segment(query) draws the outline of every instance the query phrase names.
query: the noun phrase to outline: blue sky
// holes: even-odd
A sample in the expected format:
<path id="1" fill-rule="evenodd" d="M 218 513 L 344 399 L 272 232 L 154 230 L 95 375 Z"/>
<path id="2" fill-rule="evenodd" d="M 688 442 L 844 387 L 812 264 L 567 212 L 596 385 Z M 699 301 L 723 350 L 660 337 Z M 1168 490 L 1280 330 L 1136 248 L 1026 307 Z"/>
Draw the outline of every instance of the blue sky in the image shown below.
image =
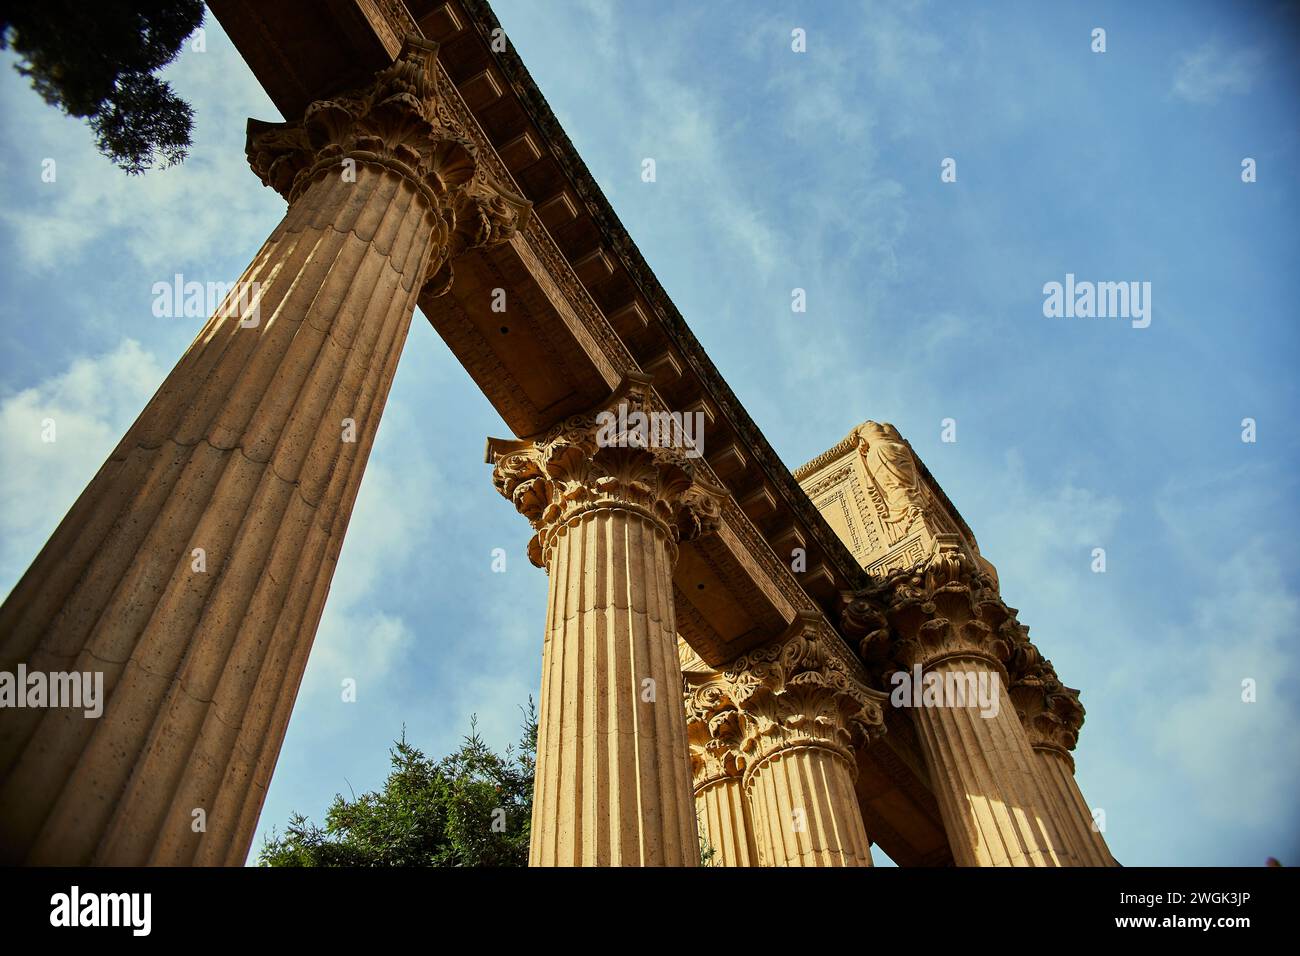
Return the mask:
<path id="1" fill-rule="evenodd" d="M 1299 276 L 1295 13 L 1270 4 L 650 4 L 500 0 L 494 6 L 508 35 L 647 260 L 787 466 L 798 467 L 868 418 L 896 423 L 962 511 L 1034 639 L 1089 709 L 1076 758 L 1084 796 L 1105 811 L 1110 848 L 1123 864 L 1261 864 L 1268 855 L 1300 863 L 1300 609 L 1295 277 Z M 3 60 L 0 77 L 0 430 L 0 590 L 8 591 L 203 322 L 152 316 L 152 284 L 174 276 L 233 282 L 283 213 L 283 201 L 254 178 L 243 158 L 244 118 L 280 118 L 210 15 L 205 52 L 186 51 L 167 76 L 196 109 L 195 149 L 183 167 L 130 180 L 96 154 L 85 127 L 45 106 Z M 399 730 L 433 756 L 453 748 L 474 712 L 490 742 L 515 740 L 522 705 L 539 683 L 546 577 L 524 558 L 528 526 L 492 489 L 482 443 L 507 428 L 421 315 L 415 317 L 254 846 L 295 809 L 319 819 L 333 794 L 378 786 Z M 1070 273 L 1082 280 L 1151 282 L 1152 323 L 1043 317 L 1043 285 Z M 60 440 L 41 444 L 40 419 L 56 418 Z M 357 703 L 340 701 L 342 678 L 358 680 Z M 807 289 L 808 312 L 790 312 L 794 287 Z M 1242 158 L 1256 159 L 1258 182 L 1241 182 Z M 506 574 L 490 572 L 495 547 L 510 555 Z M 939 181 L 943 158 L 957 160 L 957 182 Z M 807 30 L 807 53 L 791 52 L 793 28 Z M 1106 53 L 1090 51 L 1093 27 L 1106 29 Z M 640 181 L 643 158 L 656 159 L 657 182 Z M 1258 441 L 1240 440 L 1244 417 L 1257 420 Z M 940 441 L 942 419 L 956 420 L 957 442 Z M 1107 572 L 1090 571 L 1095 547 L 1106 548 Z M 1257 702 L 1241 702 L 1244 678 L 1257 680 Z M 44 158 L 57 161 L 57 182 L 40 181 Z"/>

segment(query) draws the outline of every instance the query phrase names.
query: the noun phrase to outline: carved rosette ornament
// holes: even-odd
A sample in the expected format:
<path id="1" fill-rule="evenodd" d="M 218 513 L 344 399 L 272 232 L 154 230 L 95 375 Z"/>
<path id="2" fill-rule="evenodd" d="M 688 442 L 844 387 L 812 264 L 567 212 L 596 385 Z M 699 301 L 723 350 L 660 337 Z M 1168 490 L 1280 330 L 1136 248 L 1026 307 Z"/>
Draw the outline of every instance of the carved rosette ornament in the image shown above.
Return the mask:
<path id="1" fill-rule="evenodd" d="M 792 748 L 810 747 L 828 750 L 855 767 L 854 741 L 870 742 L 885 733 L 882 709 L 831 643 L 820 633 L 821 621 L 811 614 L 787 637 L 774 641 L 736 659 L 724 674 L 736 706 L 744 717 L 744 736 L 741 747 L 751 770 L 778 752 Z"/>
<path id="2" fill-rule="evenodd" d="M 441 100 L 436 42 L 408 36 L 395 62 L 377 73 L 370 86 L 311 103 L 300 120 L 281 124 L 248 120 L 246 151 L 249 164 L 262 181 L 294 204 L 315 184 L 328 177 L 354 183 L 361 167 L 392 171 L 413 185 L 425 202 L 433 218 L 433 247 L 425 273 L 425 292 L 441 295 L 451 287 L 451 261 L 468 249 L 504 241 L 524 225 L 532 204 L 491 179 L 475 145 Z"/>

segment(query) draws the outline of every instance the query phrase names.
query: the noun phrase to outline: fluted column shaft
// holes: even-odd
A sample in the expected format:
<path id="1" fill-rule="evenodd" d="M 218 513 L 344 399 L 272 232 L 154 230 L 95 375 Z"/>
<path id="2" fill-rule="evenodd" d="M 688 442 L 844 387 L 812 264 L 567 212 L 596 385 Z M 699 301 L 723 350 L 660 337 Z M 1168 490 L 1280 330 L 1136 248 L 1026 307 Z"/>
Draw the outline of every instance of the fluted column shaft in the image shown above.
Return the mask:
<path id="1" fill-rule="evenodd" d="M 699 865 L 699 851 L 677 643 L 672 577 L 679 541 L 717 530 L 720 491 L 696 480 L 694 464 L 682 449 L 654 447 L 611 424 L 655 409 L 658 401 L 649 376 L 629 375 L 605 408 L 566 420 L 535 440 L 488 441 L 495 487 L 526 517 L 536 532 L 529 545 L 530 560 L 549 574 L 530 865 Z"/>
<path id="2" fill-rule="evenodd" d="M 870 847 L 854 788 L 855 767 L 842 753 L 816 745 L 796 745 L 773 752 L 753 766 L 746 774 L 745 791 L 751 804 L 761 866 L 820 866 L 825 867 L 872 866 Z"/>
<path id="3" fill-rule="evenodd" d="M 1077 783 L 1072 760 L 1068 754 L 1053 747 L 1034 747 L 1036 769 L 1043 788 L 1052 802 L 1054 819 L 1059 833 L 1070 848 L 1078 866 L 1117 866 L 1102 833 L 1094 827 L 1093 815 Z"/>
<path id="4" fill-rule="evenodd" d="M 544 650 L 530 865 L 698 865 L 699 857 L 684 720 L 674 697 L 681 682 L 672 591 L 672 546 L 663 523 L 636 511 L 608 506 L 584 512 L 556 533 L 549 571 L 549 601 Z"/>
<path id="5" fill-rule="evenodd" d="M 854 785 L 857 771 L 853 740 L 870 740 L 884 732 L 882 711 L 860 679 L 860 666 L 818 613 L 802 614 L 785 635 L 735 660 L 724 674 L 743 724 L 744 791 L 750 805 L 759 863 L 766 866 L 872 866 L 870 847 Z"/>
<path id="6" fill-rule="evenodd" d="M 1021 627 L 1012 657 L 1013 662 L 1011 695 L 1034 756 L 1034 770 L 1041 790 L 1046 797 L 1050 813 L 1072 865 L 1091 866 L 1116 866 L 1102 835 L 1094 826 L 1092 814 L 1076 782 L 1071 752 L 1076 746 L 1085 715 L 1078 691 L 1063 685 L 1050 661 L 1044 659 L 1028 636 L 1028 628 Z"/>
<path id="7" fill-rule="evenodd" d="M 965 866 L 1061 866 L 1076 863 L 1054 825 L 1052 803 L 1039 780 L 1029 740 L 1008 690 L 1007 663 L 1019 655 L 1024 632 L 997 592 L 996 582 L 956 535 L 942 535 L 930 557 L 915 567 L 898 570 L 860 593 L 844 608 L 840 620 L 847 633 L 860 638 L 859 653 L 881 682 L 892 687 L 891 703 L 911 710 L 921 750 L 956 863 Z"/>
<path id="8" fill-rule="evenodd" d="M 730 687 L 721 674 L 705 665 L 683 641 L 678 647 L 693 665 L 685 672 L 685 706 L 687 733 L 695 791 L 695 809 L 701 838 L 713 852 L 708 863 L 718 866 L 750 866 L 759 865 L 749 804 L 743 785 L 745 757 L 741 749 L 743 741 L 742 719 L 730 694 Z"/>
<path id="9" fill-rule="evenodd" d="M 414 37 L 368 87 L 312 104 L 300 122 L 248 124 L 252 169 L 291 202 L 285 217 L 80 498 L 0 610 L 0 668 L 102 673 L 106 705 L 98 720 L 67 709 L 8 710 L 0 727 L 0 859 L 9 862 L 77 864 L 240 864 L 245 856 L 281 745 L 365 466 L 421 288 L 435 271 L 446 285 L 452 252 L 507 237 L 522 209 L 476 173 L 476 162 L 457 132 L 435 122 L 436 45 Z"/>
<path id="10" fill-rule="evenodd" d="M 738 776 L 724 776 L 705 782 L 695 788 L 695 804 L 701 835 L 715 854 L 712 862 L 716 865 L 731 867 L 746 867 L 759 865 L 748 798 L 745 793 L 742 778 Z"/>
<path id="11" fill-rule="evenodd" d="M 260 286 L 258 323 L 245 328 L 234 307 L 214 315 L 74 506 L 0 611 L 4 667 L 24 660 L 32 671 L 104 671 L 107 707 L 97 722 L 68 709 L 7 713 L 0 744 L 2 827 L 5 858 L 49 863 L 239 863 L 246 853 L 412 314 L 433 238 L 432 213 L 411 184 L 393 171 L 362 166 L 353 183 L 334 176 L 319 179 L 297 200 L 241 278 L 241 287 Z M 206 815 L 206 835 L 192 828 L 196 808 Z M 200 547 L 206 569 L 196 572 L 192 551 Z"/>
<path id="12" fill-rule="evenodd" d="M 976 658 L 946 659 L 926 668 L 944 682 L 949 674 L 974 674 L 994 687 L 1004 703 L 992 715 L 982 713 L 978 704 L 915 707 L 913 711 L 920 744 L 956 862 L 963 866 L 1060 866 L 1071 862 L 1053 825 L 1049 803 L 1040 789 L 1028 740 L 1004 689 L 1001 674 L 991 664 Z"/>

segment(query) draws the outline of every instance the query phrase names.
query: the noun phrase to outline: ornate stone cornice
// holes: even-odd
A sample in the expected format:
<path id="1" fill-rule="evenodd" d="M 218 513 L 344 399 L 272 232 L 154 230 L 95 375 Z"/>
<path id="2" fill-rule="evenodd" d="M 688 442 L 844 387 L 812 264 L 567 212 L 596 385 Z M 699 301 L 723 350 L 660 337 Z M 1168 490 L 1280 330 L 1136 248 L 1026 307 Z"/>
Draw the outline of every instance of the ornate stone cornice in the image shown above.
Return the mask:
<path id="1" fill-rule="evenodd" d="M 1015 611 L 1002 601 L 993 578 L 969 554 L 956 535 L 939 535 L 937 547 L 925 561 L 913 567 L 891 572 L 879 583 L 859 591 L 849 599 L 841 611 L 841 626 L 846 636 L 859 641 L 859 651 L 873 677 L 884 683 L 891 672 L 919 665 L 927 668 L 944 660 L 965 658 L 984 661 L 1005 675 L 1020 634 Z"/>
<path id="2" fill-rule="evenodd" d="M 480 160 L 479 150 L 438 93 L 437 43 L 410 35 L 393 63 L 376 73 L 370 85 L 311 103 L 300 121 L 285 123 L 248 122 L 246 152 L 250 166 L 260 179 L 293 203 L 321 176 L 347 177 L 349 164 L 375 166 L 396 172 L 414 185 L 436 217 L 434 252 L 425 275 L 434 292 L 443 292 L 451 286 L 451 261 L 467 249 L 504 241 L 525 225 L 532 204 L 507 189 Z"/>
<path id="3" fill-rule="evenodd" d="M 870 741 L 886 732 L 879 694 L 870 691 L 858 676 L 860 669 L 818 614 L 804 613 L 786 635 L 735 659 L 723 674 L 731 697 L 743 718 L 744 737 L 740 746 L 750 773 L 774 754 L 796 747 L 814 747 L 831 750 L 854 766 L 854 739 Z"/>
<path id="4" fill-rule="evenodd" d="M 696 464 L 683 447 L 644 447 L 636 435 L 611 429 L 610 418 L 618 419 L 620 404 L 625 417 L 657 411 L 650 377 L 630 374 L 602 409 L 566 419 L 536 439 L 517 441 L 490 440 L 488 452 L 495 487 L 527 518 L 536 532 L 527 552 L 536 566 L 549 568 L 554 542 L 586 514 L 603 508 L 636 512 L 657 524 L 668 539 L 671 557 L 675 563 L 677 544 L 718 529 L 725 492 L 701 479 Z"/>
<path id="5" fill-rule="evenodd" d="M 801 482 L 826 465 L 842 457 L 852 449 L 858 446 L 860 437 L 857 427 L 852 432 L 838 443 L 829 449 L 803 465 L 793 470 L 792 475 L 796 480 Z"/>
<path id="6" fill-rule="evenodd" d="M 507 43 L 504 49 L 491 49 L 491 37 L 502 26 L 485 0 L 462 0 L 462 5 L 499 68 L 533 122 L 553 146 L 551 151 L 602 234 L 604 245 L 616 254 L 634 285 L 642 292 L 667 336 L 746 447 L 746 451 L 770 481 L 772 486 L 812 535 L 846 582 L 858 583 L 866 574 L 802 490 L 706 353 L 636 246 L 513 47 Z"/>

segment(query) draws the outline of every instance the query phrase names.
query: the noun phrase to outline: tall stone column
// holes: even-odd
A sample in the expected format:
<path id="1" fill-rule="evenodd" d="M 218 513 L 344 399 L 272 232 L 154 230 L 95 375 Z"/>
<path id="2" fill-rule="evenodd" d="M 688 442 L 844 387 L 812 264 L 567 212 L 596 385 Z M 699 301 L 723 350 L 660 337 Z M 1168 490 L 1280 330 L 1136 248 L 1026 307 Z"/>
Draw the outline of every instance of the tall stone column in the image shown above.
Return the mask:
<path id="1" fill-rule="evenodd" d="M 636 438 L 605 426 L 609 420 L 600 414 L 567 420 L 536 441 L 490 441 L 494 486 L 526 516 L 536 532 L 529 545 L 530 560 L 549 573 L 549 595 L 543 659 L 530 865 L 699 865 L 699 852 L 681 690 L 672 581 L 679 541 L 715 529 L 720 511 L 715 499 L 693 480 L 691 462 L 679 449 L 636 447 Z M 649 407 L 648 380 L 637 379 L 638 394 L 626 399 L 634 411 Z"/>
<path id="2" fill-rule="evenodd" d="M 1007 694 L 1005 662 L 1012 651 L 1006 632 L 1015 626 L 1011 611 L 1000 601 L 985 575 L 964 552 L 942 543 L 925 567 L 900 572 L 844 610 L 845 633 L 862 635 L 861 654 L 886 682 L 901 669 L 912 686 L 911 707 L 920 744 L 956 862 L 963 866 L 1060 866 L 1074 863 L 1054 824 L 1051 802 L 1040 786 L 1029 742 Z M 980 688 L 995 705 L 984 708 L 976 697 Z M 914 686 L 916 673 L 923 674 L 921 686 Z"/>
<path id="3" fill-rule="evenodd" d="M 870 848 L 855 790 L 857 768 L 853 746 L 855 735 L 874 738 L 885 732 L 880 708 L 847 661 L 847 648 L 841 653 L 833 633 L 816 615 L 802 618 L 787 635 L 739 658 L 725 672 L 732 696 L 744 721 L 744 788 L 752 811 L 760 866 L 872 866 Z"/>
<path id="4" fill-rule="evenodd" d="M 1033 751 L 1040 785 L 1050 801 L 1056 826 L 1074 861 L 1082 866 L 1118 866 L 1093 818 L 1093 814 L 1077 783 L 1072 755 L 1085 714 L 1078 691 L 1062 685 L 1050 661 L 1043 660 L 1026 637 L 1016 656 L 1024 666 L 1015 669 L 1010 693 L 1024 726 Z"/>
<path id="5" fill-rule="evenodd" d="M 745 757 L 741 750 L 743 735 L 740 714 L 730 697 L 727 683 L 717 673 L 697 682 L 688 673 L 685 693 L 688 737 L 694 785 L 695 807 L 701 837 L 713 852 L 715 865 L 741 867 L 758 866 L 758 859 L 749 804 L 743 785 Z"/>
<path id="6" fill-rule="evenodd" d="M 453 128 L 438 101 L 436 45 L 413 38 L 368 87 L 312 104 L 298 123 L 249 123 L 248 154 L 252 169 L 290 202 L 285 217 L 80 498 L 0 610 L 0 669 L 103 671 L 107 705 L 98 720 L 71 710 L 6 710 L 0 734 L 0 857 L 6 862 L 74 864 L 241 864 L 246 854 L 283 738 L 367 459 L 421 288 L 429 281 L 446 288 L 452 256 L 469 246 L 509 238 L 527 205 L 487 183 L 469 143 Z"/>

